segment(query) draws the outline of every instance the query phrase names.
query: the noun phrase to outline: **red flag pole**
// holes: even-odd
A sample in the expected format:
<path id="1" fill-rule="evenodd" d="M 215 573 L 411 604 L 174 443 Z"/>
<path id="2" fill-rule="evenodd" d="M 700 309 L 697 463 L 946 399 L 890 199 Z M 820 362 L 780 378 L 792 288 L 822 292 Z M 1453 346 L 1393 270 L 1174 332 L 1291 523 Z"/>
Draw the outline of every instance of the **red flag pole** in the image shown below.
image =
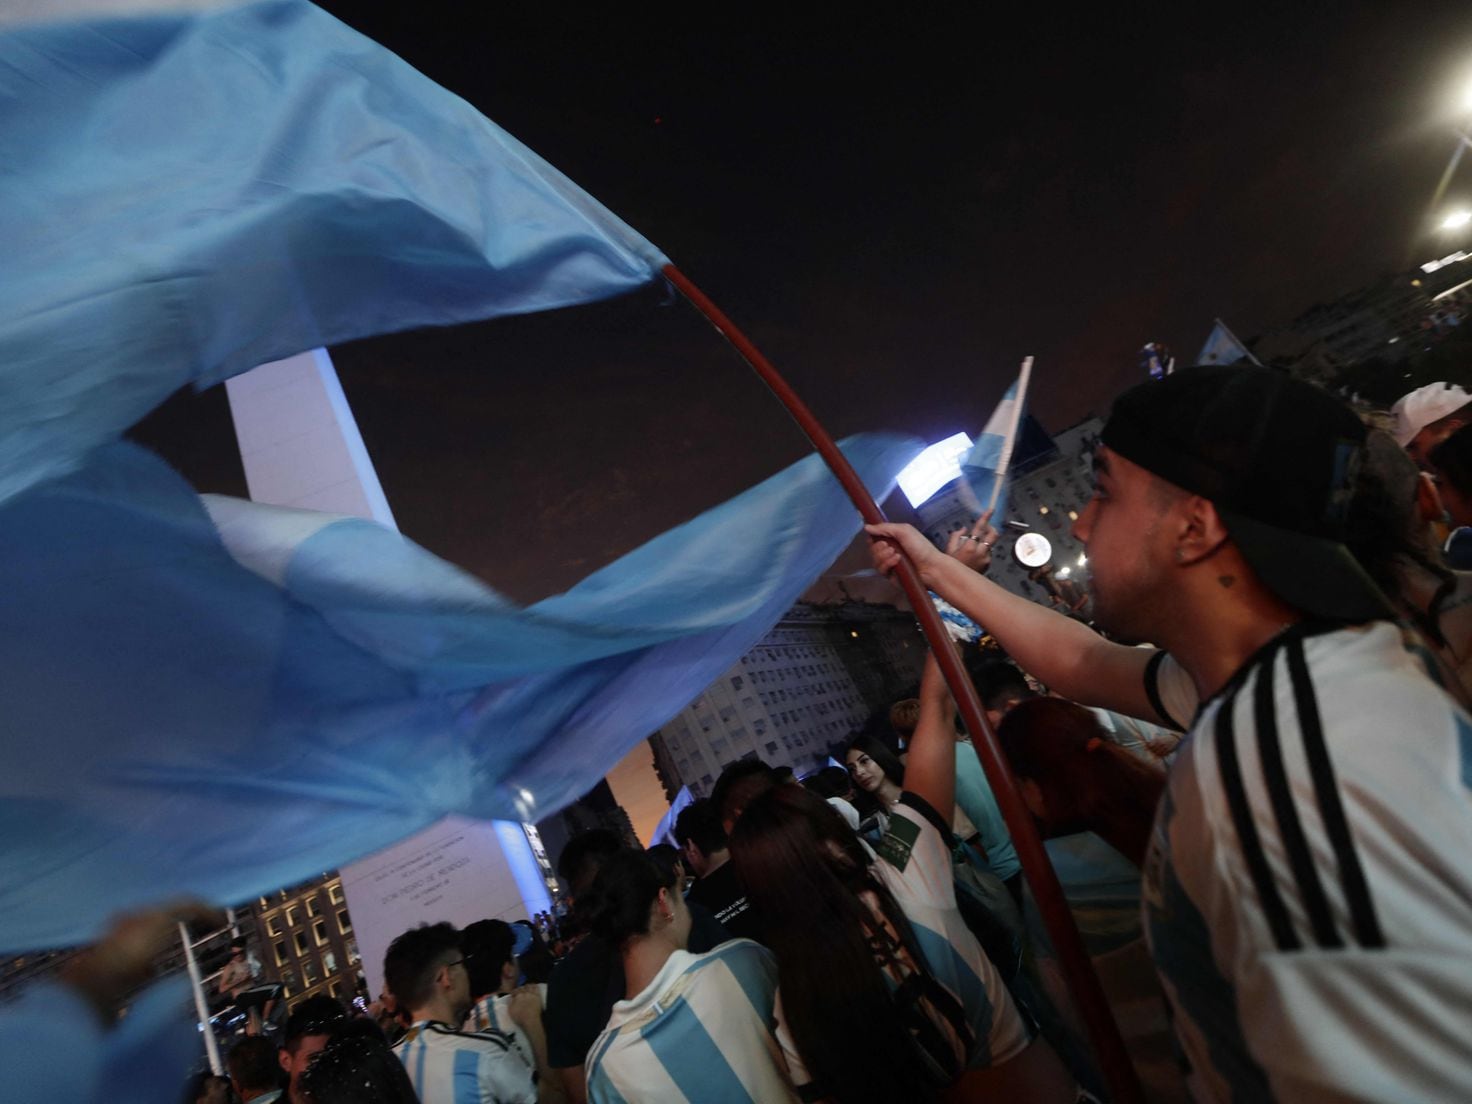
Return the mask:
<path id="1" fill-rule="evenodd" d="M 1031 816 L 1021 798 L 974 687 L 949 642 L 946 631 L 913 564 L 905 558 L 896 573 L 951 690 L 985 774 L 989 780 L 1074 999 L 1085 1024 L 1101 1070 L 1116 1104 L 1136 1104 L 1143 1099 L 1137 1076 Z M 769 387 L 819 452 L 868 524 L 884 522 L 884 514 L 832 438 L 794 390 L 738 327 L 695 285 L 671 263 L 662 272 L 679 291 L 726 338 Z"/>

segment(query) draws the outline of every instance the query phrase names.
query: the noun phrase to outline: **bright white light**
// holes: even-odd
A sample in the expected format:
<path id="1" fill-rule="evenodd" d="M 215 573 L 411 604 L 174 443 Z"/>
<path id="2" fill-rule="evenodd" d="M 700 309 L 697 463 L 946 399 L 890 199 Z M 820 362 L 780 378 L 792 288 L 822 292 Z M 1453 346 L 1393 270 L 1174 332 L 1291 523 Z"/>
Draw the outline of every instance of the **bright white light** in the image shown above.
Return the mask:
<path id="1" fill-rule="evenodd" d="M 1085 566 L 1087 562 L 1086 554 L 1080 554 L 1077 561 L 1077 565 L 1081 567 Z"/>
<path id="2" fill-rule="evenodd" d="M 971 449 L 973 442 L 963 431 L 929 446 L 898 475 L 898 483 L 912 507 L 918 507 L 945 485 L 961 475 L 961 460 Z"/>
<path id="3" fill-rule="evenodd" d="M 1423 273 L 1431 274 L 1448 265 L 1467 259 L 1472 255 L 1464 251 L 1458 251 L 1437 260 L 1431 261 L 1420 266 Z"/>
<path id="4" fill-rule="evenodd" d="M 1453 230 L 1461 228 L 1472 222 L 1472 211 L 1464 210 L 1458 210 L 1447 216 L 1440 225 L 1443 230 Z"/>
<path id="5" fill-rule="evenodd" d="M 1468 82 L 1463 89 L 1460 101 L 1460 107 L 1463 112 L 1472 113 L 1472 82 Z"/>
<path id="6" fill-rule="evenodd" d="M 1067 578 L 1071 573 L 1071 568 L 1066 566 L 1057 571 L 1058 578 Z"/>

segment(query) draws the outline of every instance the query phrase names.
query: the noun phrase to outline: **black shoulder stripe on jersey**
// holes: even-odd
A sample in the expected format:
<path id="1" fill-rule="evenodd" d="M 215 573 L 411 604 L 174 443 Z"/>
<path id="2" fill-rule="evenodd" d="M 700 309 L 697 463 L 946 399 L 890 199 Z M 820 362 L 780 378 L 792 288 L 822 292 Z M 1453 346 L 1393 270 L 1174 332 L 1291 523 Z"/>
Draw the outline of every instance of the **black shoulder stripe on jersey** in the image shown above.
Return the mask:
<path id="1" fill-rule="evenodd" d="M 428 1024 L 428 1029 L 433 1031 L 437 1034 L 491 1042 L 495 1043 L 505 1050 L 510 1048 L 511 1040 L 509 1036 L 493 1028 L 488 1028 L 473 1032 L 460 1031 L 438 1022 Z"/>
<path id="2" fill-rule="evenodd" d="M 1216 718 L 1215 731 L 1215 747 L 1224 793 L 1238 837 L 1240 847 L 1266 919 L 1279 950 L 1298 950 L 1301 945 L 1268 866 L 1254 822 L 1243 785 L 1235 740 L 1233 713 L 1237 697 L 1235 692 L 1221 701 Z"/>
<path id="3" fill-rule="evenodd" d="M 1160 719 L 1177 731 L 1185 732 L 1187 727 L 1175 719 L 1166 708 L 1160 694 L 1158 685 L 1159 669 L 1167 654 L 1164 650 L 1157 650 L 1148 662 L 1144 674 L 1144 688 L 1150 704 Z"/>
<path id="4" fill-rule="evenodd" d="M 1280 837 L 1316 942 L 1320 947 L 1337 948 L 1345 946 L 1339 934 L 1299 817 L 1283 763 L 1274 696 L 1274 672 L 1277 656 L 1275 652 L 1266 657 L 1259 667 L 1253 693 L 1259 757 L 1264 782 L 1275 816 Z"/>
<path id="5" fill-rule="evenodd" d="M 1364 948 L 1384 948 L 1386 943 L 1366 880 L 1356 852 L 1324 737 L 1316 698 L 1301 641 L 1294 641 L 1287 650 L 1287 661 L 1293 688 L 1305 753 L 1315 790 L 1320 816 L 1337 861 L 1343 890 L 1357 942 Z"/>

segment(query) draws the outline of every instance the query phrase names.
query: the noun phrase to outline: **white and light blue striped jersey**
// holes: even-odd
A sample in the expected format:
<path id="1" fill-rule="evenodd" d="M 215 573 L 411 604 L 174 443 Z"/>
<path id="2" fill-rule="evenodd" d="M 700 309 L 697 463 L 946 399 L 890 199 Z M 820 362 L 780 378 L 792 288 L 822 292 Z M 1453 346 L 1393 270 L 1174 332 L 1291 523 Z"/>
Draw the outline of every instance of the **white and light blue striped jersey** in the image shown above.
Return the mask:
<path id="1" fill-rule="evenodd" d="M 1152 954 L 1173 1010 L 1173 1027 L 1190 1066 L 1191 1091 L 1204 1102 L 1472 1101 L 1472 722 L 1428 677 L 1395 625 L 1380 623 L 1335 631 L 1291 630 L 1270 644 L 1202 710 L 1170 774 L 1144 870 L 1144 917 Z M 1181 687 L 1165 696 L 1170 713 L 1189 705 L 1189 693 Z"/>
<path id="2" fill-rule="evenodd" d="M 595 1042 L 585 1063 L 588 1097 L 592 1104 L 759 1104 L 796 1102 L 774 1035 L 777 968 L 772 953 L 749 939 L 736 939 L 701 955 L 677 950 L 646 988 L 634 998 L 615 1003 L 608 1026 Z"/>
<path id="3" fill-rule="evenodd" d="M 887 888 L 910 923 L 930 974 L 961 1003 L 976 1037 L 967 1061 L 972 1068 L 1002 1063 L 1018 1055 L 1030 1042 L 1027 1030 L 1001 978 L 967 926 L 957 906 L 947 828 L 933 809 L 918 796 L 906 792 L 891 810 L 889 827 L 877 850 L 880 860 L 871 869 Z"/>
<path id="4" fill-rule="evenodd" d="M 421 1104 L 535 1104 L 538 1095 L 534 1070 L 515 1049 L 510 1038 L 496 1031 L 465 1033 L 439 1022 L 425 1021 L 414 1024 L 393 1050 L 405 1067 Z"/>
<path id="5" fill-rule="evenodd" d="M 518 1052 L 531 1067 L 535 1068 L 537 1059 L 532 1044 L 525 1031 L 512 1020 L 509 1012 L 510 994 L 503 995 L 489 994 L 475 1003 L 467 1015 L 461 1030 L 467 1032 L 493 1030 L 509 1037 Z M 544 982 L 534 986 L 540 999 L 541 1006 L 545 1011 L 547 986 Z"/>

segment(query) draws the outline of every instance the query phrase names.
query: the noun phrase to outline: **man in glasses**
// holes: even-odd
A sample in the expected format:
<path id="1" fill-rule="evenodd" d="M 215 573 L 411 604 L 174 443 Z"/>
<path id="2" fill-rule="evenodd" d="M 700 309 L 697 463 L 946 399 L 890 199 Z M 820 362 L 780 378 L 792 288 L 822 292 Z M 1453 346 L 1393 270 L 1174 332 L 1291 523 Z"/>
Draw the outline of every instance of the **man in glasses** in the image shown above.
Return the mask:
<path id="1" fill-rule="evenodd" d="M 411 929 L 394 940 L 385 955 L 384 974 L 387 989 L 410 1015 L 413 1024 L 393 1050 L 404 1065 L 422 1104 L 461 1104 L 467 1100 L 489 1104 L 533 1104 L 538 1099 L 535 1072 L 504 1033 L 493 1030 L 463 1032 L 459 1029 L 474 1002 L 460 933 L 448 922 Z"/>

